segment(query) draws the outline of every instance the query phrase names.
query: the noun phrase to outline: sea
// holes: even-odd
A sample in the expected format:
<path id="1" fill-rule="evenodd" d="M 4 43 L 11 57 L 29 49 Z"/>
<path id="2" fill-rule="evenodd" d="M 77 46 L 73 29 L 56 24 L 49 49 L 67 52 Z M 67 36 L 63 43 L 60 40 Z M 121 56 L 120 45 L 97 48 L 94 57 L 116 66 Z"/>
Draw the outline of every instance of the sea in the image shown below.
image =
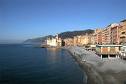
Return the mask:
<path id="1" fill-rule="evenodd" d="M 43 48 L 33 47 L 32 45 L 14 44 L 0 44 L 0 84 L 85 84 L 85 75 L 77 63 L 67 51 L 63 49 L 51 48 Z"/>

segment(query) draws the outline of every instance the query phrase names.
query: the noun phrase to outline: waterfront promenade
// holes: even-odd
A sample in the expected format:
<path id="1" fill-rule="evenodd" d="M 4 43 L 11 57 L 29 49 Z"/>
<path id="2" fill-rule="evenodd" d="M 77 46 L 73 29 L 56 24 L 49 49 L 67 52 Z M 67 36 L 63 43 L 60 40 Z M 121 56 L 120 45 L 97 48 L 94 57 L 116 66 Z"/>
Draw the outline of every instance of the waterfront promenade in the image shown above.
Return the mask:
<path id="1" fill-rule="evenodd" d="M 66 49 L 72 54 L 73 58 L 77 61 L 79 65 L 82 69 L 83 70 L 86 72 L 87 76 L 87 84 L 126 84 L 126 61 L 119 59 L 121 58 L 111 59 L 101 59 L 98 55 L 97 56 L 94 52 L 85 50 L 83 47 L 72 46 L 70 47 L 65 47 L 65 49 Z"/>

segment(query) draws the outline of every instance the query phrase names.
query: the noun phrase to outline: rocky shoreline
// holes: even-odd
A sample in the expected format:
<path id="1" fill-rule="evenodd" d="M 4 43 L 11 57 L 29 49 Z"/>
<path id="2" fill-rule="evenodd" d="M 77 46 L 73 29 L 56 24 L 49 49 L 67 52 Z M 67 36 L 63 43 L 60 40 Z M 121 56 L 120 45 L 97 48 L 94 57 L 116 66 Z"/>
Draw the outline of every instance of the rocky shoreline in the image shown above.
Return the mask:
<path id="1" fill-rule="evenodd" d="M 65 49 L 70 52 L 70 53 L 79 65 L 84 72 L 86 72 L 87 78 L 87 84 L 126 84 L 126 61 L 124 61 L 120 59 L 104 60 L 103 60 L 94 53 L 91 51 L 87 51 L 82 48 L 83 47 L 72 46 L 70 47 L 64 47 L 64 49 Z M 83 60 L 82 58 L 83 56 Z"/>

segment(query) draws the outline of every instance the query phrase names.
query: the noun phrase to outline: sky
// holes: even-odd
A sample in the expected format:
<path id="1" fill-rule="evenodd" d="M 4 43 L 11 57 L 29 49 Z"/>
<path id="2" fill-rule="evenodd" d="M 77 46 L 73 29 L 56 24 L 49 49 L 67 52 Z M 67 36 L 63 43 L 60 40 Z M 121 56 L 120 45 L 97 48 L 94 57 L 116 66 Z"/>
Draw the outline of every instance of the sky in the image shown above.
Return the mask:
<path id="1" fill-rule="evenodd" d="M 16 43 L 21 42 L 27 39 L 45 36 L 50 34 L 54 35 L 54 34 L 66 31 L 83 30 L 88 29 L 103 28 L 112 23 L 118 22 L 124 19 L 126 19 L 126 0 L 0 0 L 0 43 Z"/>

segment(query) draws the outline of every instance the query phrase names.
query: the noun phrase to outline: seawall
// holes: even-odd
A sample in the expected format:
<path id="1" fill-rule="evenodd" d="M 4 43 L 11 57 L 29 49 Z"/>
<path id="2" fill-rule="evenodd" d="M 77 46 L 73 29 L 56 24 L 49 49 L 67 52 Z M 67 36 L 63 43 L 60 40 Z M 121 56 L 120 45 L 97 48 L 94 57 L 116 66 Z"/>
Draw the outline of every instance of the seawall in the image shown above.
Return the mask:
<path id="1" fill-rule="evenodd" d="M 125 84 L 126 78 L 126 68 L 122 68 L 125 67 L 126 67 L 126 62 L 123 61 L 119 59 L 111 60 L 101 60 L 101 58 L 96 55 L 95 54 L 95 53 L 90 52 L 83 49 L 84 48 L 75 47 L 71 46 L 73 47 L 64 47 L 64 49 L 66 49 L 72 56 L 76 61 L 83 71 L 86 72 L 87 78 L 87 84 Z M 119 64 L 118 62 L 122 63 L 123 64 Z M 82 58 L 83 56 L 83 60 Z M 116 67 L 117 66 L 119 67 Z M 120 69 L 121 68 L 123 69 Z"/>
<path id="2" fill-rule="evenodd" d="M 84 62 L 83 62 L 79 56 L 79 54 L 73 53 L 69 50 L 66 48 L 66 49 L 71 55 L 75 60 L 81 68 L 82 70 L 82 71 L 86 72 L 87 78 L 87 79 L 86 83 L 89 84 L 103 84 L 103 82 L 100 76 L 97 72 L 93 67 L 91 64 Z"/>

